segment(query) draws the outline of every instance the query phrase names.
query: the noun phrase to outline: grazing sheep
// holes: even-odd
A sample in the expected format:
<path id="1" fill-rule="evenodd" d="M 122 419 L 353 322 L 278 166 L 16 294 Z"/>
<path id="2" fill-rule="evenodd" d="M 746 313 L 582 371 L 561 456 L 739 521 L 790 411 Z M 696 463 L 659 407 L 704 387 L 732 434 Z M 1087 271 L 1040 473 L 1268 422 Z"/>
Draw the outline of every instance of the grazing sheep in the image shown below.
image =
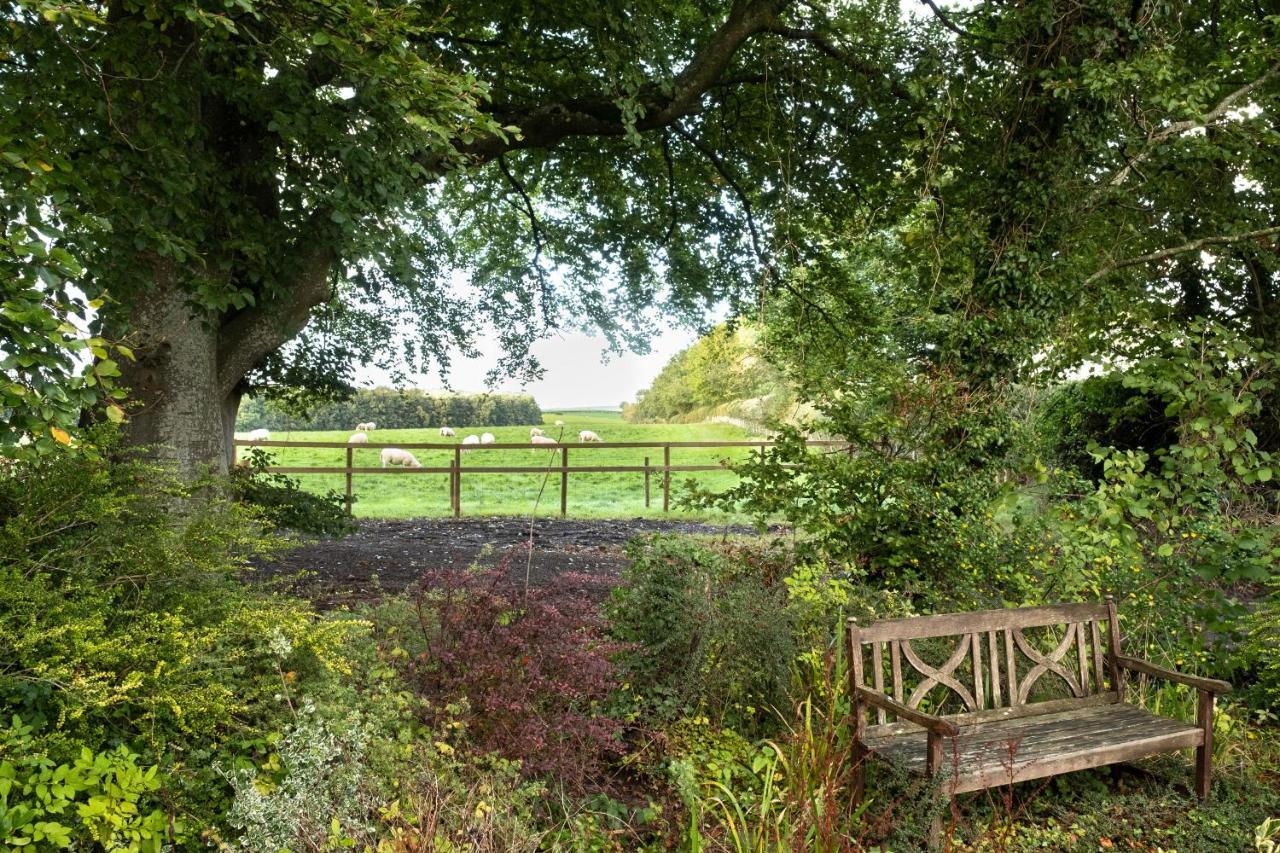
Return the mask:
<path id="1" fill-rule="evenodd" d="M 530 429 L 530 436 L 533 437 L 544 436 L 545 434 L 543 430 L 539 428 L 535 427 Z"/>
<path id="2" fill-rule="evenodd" d="M 380 455 L 382 468 L 390 466 L 402 466 L 410 468 L 422 468 L 421 463 L 408 451 L 396 448 L 384 448 Z"/>
<path id="3" fill-rule="evenodd" d="M 492 433 L 486 432 L 480 436 L 480 444 L 492 444 L 496 442 L 496 437 Z"/>
<path id="4" fill-rule="evenodd" d="M 373 422 L 369 422 L 365 423 L 361 423 L 356 426 L 356 431 L 366 432 L 375 430 L 377 425 Z"/>
<path id="5" fill-rule="evenodd" d="M 540 434 L 531 436 L 531 443 L 535 445 L 555 445 L 559 443 L 554 439 Z"/>
<path id="6" fill-rule="evenodd" d="M 566 423 L 562 420 L 557 419 L 554 423 L 555 426 L 559 427 L 563 427 Z"/>
<path id="7" fill-rule="evenodd" d="M 250 431 L 247 435 L 247 440 L 252 441 L 261 441 L 270 440 L 270 431 L 264 427 Z"/>
<path id="8" fill-rule="evenodd" d="M 481 443 L 480 437 L 474 434 L 469 434 L 463 438 L 461 443 L 464 445 L 477 445 Z"/>
<path id="9" fill-rule="evenodd" d="M 451 428 L 446 426 L 440 428 L 439 433 L 441 437 L 455 437 L 455 431 Z"/>
<path id="10" fill-rule="evenodd" d="M 603 439 L 595 432 L 590 430 L 582 430 L 579 434 L 579 439 L 580 443 L 586 443 L 590 442 L 597 443 L 603 443 Z"/>
<path id="11" fill-rule="evenodd" d="M 363 432 L 357 432 L 349 437 L 348 444 L 367 444 L 369 440 L 368 435 Z"/>

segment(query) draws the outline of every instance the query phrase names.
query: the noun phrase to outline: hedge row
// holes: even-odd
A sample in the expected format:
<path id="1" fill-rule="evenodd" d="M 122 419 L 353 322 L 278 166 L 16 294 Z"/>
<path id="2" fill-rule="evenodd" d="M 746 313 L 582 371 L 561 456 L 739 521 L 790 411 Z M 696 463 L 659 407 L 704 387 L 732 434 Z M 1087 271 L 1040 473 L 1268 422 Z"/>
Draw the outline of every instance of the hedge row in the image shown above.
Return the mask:
<path id="1" fill-rule="evenodd" d="M 541 409 L 532 396 L 509 394 L 447 394 L 408 390 L 378 388 L 370 390 L 360 390 L 349 400 L 317 406 L 306 419 L 287 413 L 273 402 L 250 397 L 242 403 L 237 420 L 237 430 L 248 430 L 260 428 L 277 429 L 351 430 L 361 422 L 374 422 L 381 428 L 403 428 L 532 425 L 541 424 Z"/>

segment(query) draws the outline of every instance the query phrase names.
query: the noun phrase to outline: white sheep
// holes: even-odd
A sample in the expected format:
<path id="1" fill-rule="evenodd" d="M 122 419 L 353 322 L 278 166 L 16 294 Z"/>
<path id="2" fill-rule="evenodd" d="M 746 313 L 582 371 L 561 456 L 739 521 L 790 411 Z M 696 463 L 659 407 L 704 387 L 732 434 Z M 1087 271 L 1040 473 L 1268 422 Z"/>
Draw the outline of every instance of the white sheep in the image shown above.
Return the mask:
<path id="1" fill-rule="evenodd" d="M 534 426 L 530 431 L 530 436 L 533 437 L 544 436 L 545 434 L 543 430 Z"/>
<path id="2" fill-rule="evenodd" d="M 492 444 L 496 442 L 496 437 L 492 433 L 486 432 L 480 436 L 480 444 Z"/>
<path id="3" fill-rule="evenodd" d="M 559 427 L 563 427 L 566 423 L 562 420 L 557 419 L 554 423 L 555 426 Z"/>
<path id="4" fill-rule="evenodd" d="M 372 422 L 368 422 L 366 423 L 360 423 L 355 427 L 356 431 L 365 432 L 376 430 L 376 423 Z"/>
<path id="5" fill-rule="evenodd" d="M 422 468 L 421 463 L 408 451 L 396 448 L 384 448 L 380 453 L 381 464 L 383 468 L 390 466 L 401 466 L 409 468 Z"/>
<path id="6" fill-rule="evenodd" d="M 449 427 L 445 426 L 440 428 L 439 433 L 441 437 L 455 437 L 455 431 Z"/>
<path id="7" fill-rule="evenodd" d="M 481 441 L 480 437 L 474 434 L 469 434 L 463 438 L 461 443 L 464 445 L 479 445 Z"/>
<path id="8" fill-rule="evenodd" d="M 367 444 L 369 440 L 368 435 L 363 432 L 357 432 L 349 437 L 348 444 Z"/>
<path id="9" fill-rule="evenodd" d="M 270 431 L 264 427 L 250 431 L 247 435 L 247 440 L 252 441 L 261 441 L 270 440 Z"/>
<path id="10" fill-rule="evenodd" d="M 595 443 L 603 443 L 603 439 L 595 432 L 590 430 L 583 430 L 579 432 L 579 439 L 580 443 L 586 443 L 590 442 Z"/>
<path id="11" fill-rule="evenodd" d="M 555 445 L 559 443 L 554 439 L 540 434 L 531 436 L 531 443 L 535 445 Z"/>

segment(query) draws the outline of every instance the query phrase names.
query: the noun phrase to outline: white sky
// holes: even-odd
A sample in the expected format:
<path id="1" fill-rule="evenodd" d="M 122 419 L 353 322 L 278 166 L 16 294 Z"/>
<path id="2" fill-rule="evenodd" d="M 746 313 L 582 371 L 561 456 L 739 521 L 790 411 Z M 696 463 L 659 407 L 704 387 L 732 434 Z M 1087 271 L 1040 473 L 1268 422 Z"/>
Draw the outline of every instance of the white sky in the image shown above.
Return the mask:
<path id="1" fill-rule="evenodd" d="M 492 337 L 481 338 L 478 347 L 485 356 L 477 359 L 457 358 L 450 369 L 449 380 L 452 390 L 462 393 L 483 391 L 526 392 L 532 394 L 543 409 L 599 407 L 617 408 L 623 401 L 633 401 L 638 391 L 647 388 L 671 357 L 694 342 L 696 334 L 689 329 L 673 328 L 652 339 L 650 352 L 644 356 L 629 352 L 609 356 L 605 339 L 580 333 L 568 333 L 536 343 L 532 350 L 545 369 L 543 378 L 523 386 L 510 379 L 491 387 L 485 384 L 486 374 L 496 363 L 499 346 Z M 390 376 L 370 366 L 357 372 L 357 383 L 391 387 Z M 440 384 L 433 376 L 419 376 L 399 386 L 438 389 Z"/>

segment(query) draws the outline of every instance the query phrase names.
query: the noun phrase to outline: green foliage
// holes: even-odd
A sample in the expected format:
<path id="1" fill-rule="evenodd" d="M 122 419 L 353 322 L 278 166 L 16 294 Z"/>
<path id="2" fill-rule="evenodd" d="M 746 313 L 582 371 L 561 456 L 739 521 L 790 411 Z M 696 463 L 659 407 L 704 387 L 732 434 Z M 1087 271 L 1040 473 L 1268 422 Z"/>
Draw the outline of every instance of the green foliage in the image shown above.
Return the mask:
<path id="1" fill-rule="evenodd" d="M 780 419 L 794 400 L 779 371 L 764 359 L 757 341 L 758 331 L 748 324 L 735 327 L 720 324 L 689 347 L 672 357 L 649 387 L 638 394 L 635 403 L 624 406 L 623 415 L 626 420 L 639 423 L 693 421 L 715 414 L 734 415 L 761 423 Z"/>
<path id="2" fill-rule="evenodd" d="M 360 625 L 349 620 L 318 620 L 308 604 L 243 583 L 248 560 L 271 547 L 245 510 L 197 488 L 115 450 L 107 433 L 96 435 L 105 460 L 69 451 L 12 466 L 0 480 L 0 660 L 0 704 L 23 718 L 51 755 L 77 755 L 83 746 L 96 753 L 123 742 L 164 772 L 171 808 L 201 823 L 213 820 L 226 796 L 209 763 L 218 750 L 268 732 L 288 709 L 279 696 L 285 673 L 298 684 L 319 684 L 349 670 L 343 652 Z M 282 665 L 269 646 L 274 636 L 287 638 L 292 651 Z"/>
<path id="3" fill-rule="evenodd" d="M 170 842 L 183 841 L 184 834 L 181 822 L 172 823 L 159 802 L 158 789 L 163 785 L 156 766 L 138 766 L 139 756 L 123 745 L 97 755 L 85 747 L 75 759 L 62 764 L 43 753 L 30 727 L 14 716 L 7 729 L 0 730 L 0 842 L 12 850 L 75 849 L 96 843 L 104 849 L 158 853 Z"/>
<path id="4" fill-rule="evenodd" d="M 1165 413 L 1165 404 L 1156 394 L 1142 394 L 1127 385 L 1125 373 L 1115 372 L 1063 384 L 1052 390 L 1035 407 L 1035 429 L 1047 465 L 1063 467 L 1095 480 L 1102 479 L 1102 465 L 1090 451 L 1091 447 L 1110 447 L 1122 452 L 1140 450 L 1149 452 L 1167 447 L 1176 441 L 1177 418 Z"/>
<path id="5" fill-rule="evenodd" d="M 252 397 L 241 405 L 236 428 L 246 430 L 260 428 L 273 429 L 353 430 L 358 423 L 373 422 L 381 429 L 440 427 L 535 425 L 542 424 L 541 409 L 530 395 L 500 394 L 435 394 L 413 389 L 376 388 L 356 391 L 349 399 L 316 405 L 301 414 L 280 403 Z"/>
<path id="6" fill-rule="evenodd" d="M 614 637 L 631 645 L 618 655 L 620 671 L 642 712 L 667 720 L 682 714 L 705 713 L 718 723 L 751 732 L 777 708 L 786 706 L 791 661 L 796 653 L 792 636 L 792 617 L 787 608 L 787 589 L 778 578 L 763 578 L 749 565 L 736 565 L 717 550 L 676 537 L 658 536 L 628 544 L 632 564 L 624 573 L 624 584 L 615 590 L 608 609 Z"/>
<path id="7" fill-rule="evenodd" d="M 302 532 L 331 536 L 342 536 L 355 531 L 356 523 L 346 514 L 345 497 L 332 490 L 322 495 L 304 491 L 298 482 L 282 474 L 272 474 L 265 470 L 274 464 L 273 456 L 261 448 L 250 448 L 231 473 L 230 486 L 232 494 L 241 502 L 256 509 L 262 517 L 276 527 Z"/>

